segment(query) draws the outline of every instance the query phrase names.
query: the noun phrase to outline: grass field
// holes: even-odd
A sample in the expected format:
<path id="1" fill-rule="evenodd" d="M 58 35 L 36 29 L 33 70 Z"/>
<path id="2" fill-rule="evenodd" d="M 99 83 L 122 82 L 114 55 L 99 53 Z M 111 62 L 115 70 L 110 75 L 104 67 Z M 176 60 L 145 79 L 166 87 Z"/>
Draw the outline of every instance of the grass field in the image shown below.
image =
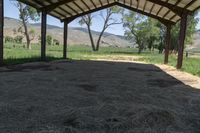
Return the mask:
<path id="1" fill-rule="evenodd" d="M 68 58 L 76 60 L 87 60 L 103 58 L 104 59 L 110 59 L 114 58 L 115 59 L 130 60 L 130 57 L 137 57 L 139 58 L 134 58 L 135 61 L 144 61 L 148 63 L 157 64 L 162 64 L 163 62 L 164 56 L 156 51 L 154 52 L 145 51 L 140 55 L 137 54 L 137 49 L 129 48 L 112 48 L 114 47 L 101 48 L 100 51 L 96 52 L 92 52 L 90 47 L 88 46 L 69 46 L 68 49 Z M 28 62 L 39 61 L 40 53 L 40 45 L 32 45 L 32 50 L 28 50 L 24 48 L 22 44 L 16 44 L 14 48 L 12 44 L 5 44 L 4 55 L 5 60 L 5 64 L 9 65 L 23 63 Z M 188 58 L 184 58 L 184 62 L 182 70 L 191 73 L 191 74 L 200 76 L 200 58 L 194 58 L 190 57 Z M 48 60 L 62 59 L 62 46 L 47 46 L 47 52 Z M 171 55 L 169 59 L 169 65 L 176 67 L 176 59 L 177 57 L 174 55 Z"/>

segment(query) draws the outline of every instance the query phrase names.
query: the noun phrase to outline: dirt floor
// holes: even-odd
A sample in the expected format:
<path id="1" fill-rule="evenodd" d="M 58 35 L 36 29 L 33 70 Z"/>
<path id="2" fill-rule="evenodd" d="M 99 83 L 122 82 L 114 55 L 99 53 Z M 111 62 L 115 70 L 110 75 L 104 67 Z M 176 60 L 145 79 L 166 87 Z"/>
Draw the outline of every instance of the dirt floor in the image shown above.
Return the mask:
<path id="1" fill-rule="evenodd" d="M 120 62 L 94 61 L 56 61 L 58 62 L 40 63 L 33 63 L 0 68 L 0 133 L 200 133 L 200 89 L 187 85 L 163 71 L 160 67 L 154 65 Z"/>

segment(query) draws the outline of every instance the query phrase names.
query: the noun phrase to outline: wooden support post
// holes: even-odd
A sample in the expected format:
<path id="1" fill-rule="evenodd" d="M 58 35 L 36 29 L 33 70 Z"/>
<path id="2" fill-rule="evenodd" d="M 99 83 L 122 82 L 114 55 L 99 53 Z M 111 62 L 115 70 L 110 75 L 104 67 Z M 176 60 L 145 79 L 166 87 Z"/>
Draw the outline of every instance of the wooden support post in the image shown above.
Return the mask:
<path id="1" fill-rule="evenodd" d="M 47 16 L 46 12 L 42 12 L 41 27 L 41 60 L 44 61 L 46 60 L 46 28 L 47 20 Z"/>
<path id="2" fill-rule="evenodd" d="M 64 23 L 64 29 L 63 42 L 63 58 L 66 59 L 67 57 L 67 46 L 68 32 L 68 23 L 66 20 Z"/>
<path id="3" fill-rule="evenodd" d="M 0 0 L 0 66 L 3 65 L 3 47 L 4 43 L 3 39 L 4 41 L 3 37 L 4 33 L 3 35 L 4 31 L 3 33 L 4 19 L 4 0 Z"/>
<path id="4" fill-rule="evenodd" d="M 185 39 L 186 35 L 187 23 L 187 19 L 188 15 L 187 13 L 183 13 L 181 17 L 180 29 L 178 47 L 178 56 L 177 65 L 177 69 L 181 69 L 182 67 L 183 60 L 184 48 Z"/>
<path id="5" fill-rule="evenodd" d="M 164 64 L 168 64 L 169 57 L 169 53 L 171 44 L 171 25 L 167 24 L 169 25 L 166 25 L 167 29 L 165 41 L 165 55 Z"/>

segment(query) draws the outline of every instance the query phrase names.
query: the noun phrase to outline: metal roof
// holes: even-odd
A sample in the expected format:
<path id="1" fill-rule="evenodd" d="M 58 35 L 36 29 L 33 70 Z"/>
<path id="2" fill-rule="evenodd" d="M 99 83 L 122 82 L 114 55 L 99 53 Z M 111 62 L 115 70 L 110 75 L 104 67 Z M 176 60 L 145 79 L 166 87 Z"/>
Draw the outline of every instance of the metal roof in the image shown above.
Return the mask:
<path id="1" fill-rule="evenodd" d="M 200 0 L 17 0 L 22 2 L 31 6 L 32 6 L 40 11 L 44 11 L 50 15 L 54 16 L 62 21 L 68 20 L 69 21 L 74 20 L 74 19 L 83 15 L 97 11 L 103 9 L 116 5 L 135 11 L 144 15 L 146 15 L 159 20 L 166 23 L 175 23 L 180 20 L 182 12 L 183 13 L 187 13 L 191 14 L 199 8 L 200 8 Z"/>

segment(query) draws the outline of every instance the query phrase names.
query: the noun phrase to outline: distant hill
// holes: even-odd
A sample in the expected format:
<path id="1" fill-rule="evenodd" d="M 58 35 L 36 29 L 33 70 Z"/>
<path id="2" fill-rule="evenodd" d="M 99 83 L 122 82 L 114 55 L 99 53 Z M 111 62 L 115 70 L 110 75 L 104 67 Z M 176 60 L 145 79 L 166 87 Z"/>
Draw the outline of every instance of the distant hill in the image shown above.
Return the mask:
<path id="1" fill-rule="evenodd" d="M 197 51 L 195 50 L 200 51 L 200 30 L 196 30 L 198 31 L 195 33 L 193 37 L 194 39 L 193 40 L 193 44 L 188 46 L 187 48 L 188 50 L 192 50 Z"/>
<path id="2" fill-rule="evenodd" d="M 75 28 L 69 27 L 68 36 L 69 34 L 68 41 L 70 45 L 79 45 L 81 44 L 84 45 L 90 45 L 90 40 L 89 38 L 87 29 L 83 28 L 78 28 L 80 27 Z M 112 34 L 108 33 L 105 33 L 102 39 L 101 44 L 103 46 L 107 46 L 107 47 L 111 46 L 118 47 L 129 47 L 134 46 L 122 36 Z M 5 32 L 5 36 L 11 36 L 13 37 L 19 34 L 20 33 L 14 34 L 14 30 L 17 30 L 20 26 L 21 24 L 19 20 L 11 18 L 5 17 L 5 22 L 4 26 Z M 63 28 L 57 26 L 51 25 L 47 25 L 47 34 L 51 35 L 54 38 L 60 41 L 61 44 L 63 41 Z M 40 23 L 36 23 L 32 24 L 29 24 L 29 29 L 31 28 L 35 30 L 37 35 L 35 36 L 37 36 L 33 41 L 34 43 L 38 42 L 38 38 L 40 35 Z M 97 41 L 98 35 L 101 33 L 94 31 L 92 31 L 95 41 L 96 39 Z"/>

